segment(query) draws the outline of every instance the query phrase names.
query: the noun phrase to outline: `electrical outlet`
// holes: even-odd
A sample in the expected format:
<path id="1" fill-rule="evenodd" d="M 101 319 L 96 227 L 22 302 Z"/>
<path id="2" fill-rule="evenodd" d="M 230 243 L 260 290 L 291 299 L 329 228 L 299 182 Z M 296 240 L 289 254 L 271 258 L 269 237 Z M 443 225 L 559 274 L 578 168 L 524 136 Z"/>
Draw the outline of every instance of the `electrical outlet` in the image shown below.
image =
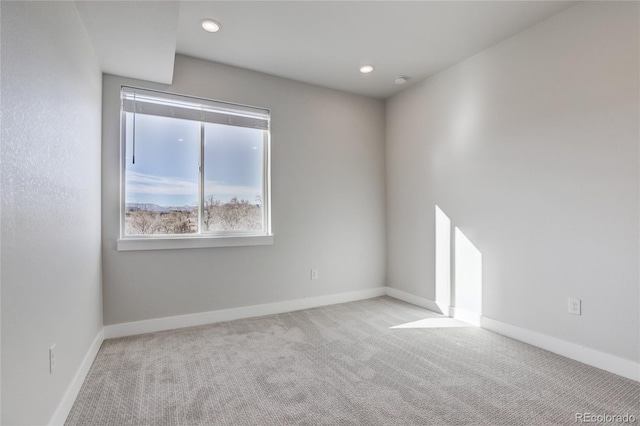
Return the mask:
<path id="1" fill-rule="evenodd" d="M 311 269 L 311 279 L 314 280 L 318 280 L 318 269 Z"/>
<path id="2" fill-rule="evenodd" d="M 581 300 L 576 298 L 568 298 L 568 313 L 576 315 L 581 315 Z"/>
<path id="3" fill-rule="evenodd" d="M 50 374 L 53 374 L 54 370 L 56 366 L 56 345 L 54 344 L 49 350 L 49 358 Z"/>

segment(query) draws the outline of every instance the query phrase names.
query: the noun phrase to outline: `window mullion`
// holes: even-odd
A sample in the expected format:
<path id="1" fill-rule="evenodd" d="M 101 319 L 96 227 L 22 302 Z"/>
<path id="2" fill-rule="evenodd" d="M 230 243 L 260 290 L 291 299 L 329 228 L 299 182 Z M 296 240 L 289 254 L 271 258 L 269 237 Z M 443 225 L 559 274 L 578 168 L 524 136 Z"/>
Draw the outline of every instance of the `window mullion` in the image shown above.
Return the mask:
<path id="1" fill-rule="evenodd" d="M 204 227 L 205 200 L 204 197 L 204 131 L 204 122 L 200 122 L 200 150 L 199 173 L 199 234 L 203 234 L 205 230 Z"/>

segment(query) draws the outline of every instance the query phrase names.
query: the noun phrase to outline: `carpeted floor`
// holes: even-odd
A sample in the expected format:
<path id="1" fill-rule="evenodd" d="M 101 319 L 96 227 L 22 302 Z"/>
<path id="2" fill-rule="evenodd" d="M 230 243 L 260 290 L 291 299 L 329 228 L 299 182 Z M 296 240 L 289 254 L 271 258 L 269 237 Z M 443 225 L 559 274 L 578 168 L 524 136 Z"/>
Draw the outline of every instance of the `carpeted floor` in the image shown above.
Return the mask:
<path id="1" fill-rule="evenodd" d="M 540 425 L 575 424 L 576 413 L 589 413 L 597 415 L 633 415 L 640 424 L 640 384 L 482 329 L 473 327 L 388 297 L 373 299 L 288 313 L 105 341 L 92 367 L 68 418 L 66 425 Z"/>

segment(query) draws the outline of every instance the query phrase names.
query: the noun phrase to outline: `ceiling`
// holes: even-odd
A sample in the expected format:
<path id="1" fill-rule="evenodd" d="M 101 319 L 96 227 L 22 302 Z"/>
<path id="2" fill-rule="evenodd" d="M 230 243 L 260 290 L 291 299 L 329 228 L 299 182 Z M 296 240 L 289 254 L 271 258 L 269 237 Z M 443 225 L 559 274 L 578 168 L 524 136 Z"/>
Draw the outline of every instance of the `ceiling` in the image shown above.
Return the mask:
<path id="1" fill-rule="evenodd" d="M 75 1 L 79 14 L 95 47 L 104 72 L 168 84 L 172 80 L 174 57 L 178 53 L 344 91 L 379 98 L 386 98 L 411 85 L 482 51 L 576 4 L 571 1 L 131 1 Z M 219 22 L 223 28 L 217 33 L 207 33 L 200 26 L 200 20 L 210 18 Z M 370 74 L 364 75 L 359 72 L 359 66 L 371 63 L 376 69 Z M 403 74 L 410 78 L 405 85 L 396 85 L 393 78 Z"/>

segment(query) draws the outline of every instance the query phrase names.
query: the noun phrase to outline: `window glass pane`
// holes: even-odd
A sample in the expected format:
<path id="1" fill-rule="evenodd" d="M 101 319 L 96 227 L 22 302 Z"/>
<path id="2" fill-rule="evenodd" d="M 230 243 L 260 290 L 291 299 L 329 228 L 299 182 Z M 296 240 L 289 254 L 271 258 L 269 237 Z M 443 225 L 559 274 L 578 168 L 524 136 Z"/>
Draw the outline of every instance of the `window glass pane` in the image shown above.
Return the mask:
<path id="1" fill-rule="evenodd" d="M 200 122 L 140 114 L 135 115 L 135 150 L 133 137 L 134 121 L 132 113 L 126 113 L 125 202 L 125 235 L 164 234 L 186 234 L 198 232 L 198 170 L 200 154 Z"/>
<path id="2" fill-rule="evenodd" d="M 207 123 L 203 126 L 205 130 L 204 165 L 204 200 L 203 223 L 205 231 L 262 231 L 264 227 L 263 213 L 264 145 L 264 130 Z"/>

